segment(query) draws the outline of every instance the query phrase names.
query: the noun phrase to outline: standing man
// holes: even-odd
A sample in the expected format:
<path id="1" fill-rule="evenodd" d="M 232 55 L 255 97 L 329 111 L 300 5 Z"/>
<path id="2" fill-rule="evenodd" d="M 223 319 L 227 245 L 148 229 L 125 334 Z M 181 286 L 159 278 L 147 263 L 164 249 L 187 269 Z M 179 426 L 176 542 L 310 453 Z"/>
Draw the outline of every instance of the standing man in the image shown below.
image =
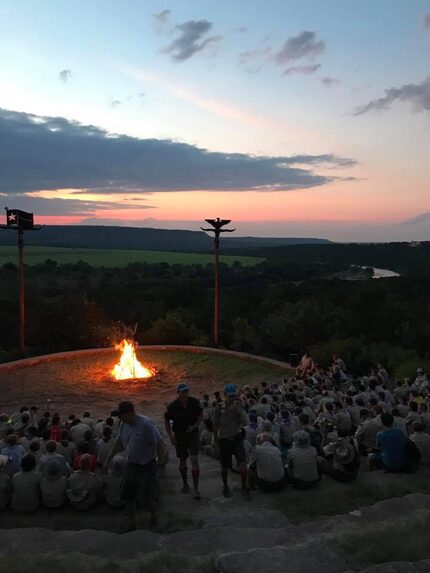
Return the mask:
<path id="1" fill-rule="evenodd" d="M 235 455 L 239 468 L 242 485 L 242 494 L 246 499 L 250 499 L 250 495 L 247 480 L 247 462 L 241 430 L 243 426 L 248 425 L 248 418 L 238 397 L 237 387 L 233 384 L 226 384 L 224 391 L 225 398 L 224 402 L 217 404 L 214 414 L 214 436 L 215 448 L 219 450 L 221 465 L 221 472 L 223 484 L 223 495 L 228 498 L 231 497 L 231 491 L 228 485 L 228 469 L 232 469 L 232 456 Z"/>
<path id="2" fill-rule="evenodd" d="M 180 383 L 177 388 L 177 398 L 167 406 L 165 414 L 165 429 L 172 443 L 176 448 L 176 452 L 179 462 L 179 471 L 182 477 L 183 482 L 182 493 L 188 493 L 190 489 L 187 476 L 187 459 L 190 455 L 191 463 L 191 470 L 193 482 L 193 498 L 199 500 L 201 496 L 198 488 L 199 484 L 199 464 L 198 460 L 199 446 L 199 433 L 198 428 L 203 416 L 203 411 L 199 400 L 189 396 L 189 389 L 186 383 Z"/>
<path id="3" fill-rule="evenodd" d="M 135 517 L 137 500 L 141 498 L 138 493 L 142 492 L 151 515 L 151 525 L 156 525 L 157 519 L 155 500 L 157 495 L 157 465 L 156 458 L 158 445 L 161 439 L 160 433 L 153 423 L 148 417 L 136 414 L 133 404 L 128 401 L 122 401 L 118 407 L 118 415 L 121 422 L 116 443 L 113 448 L 104 466 L 107 467 L 110 461 L 117 453 L 121 451 L 126 460 L 121 496 L 125 504 L 127 516 L 127 531 L 136 529 Z"/>

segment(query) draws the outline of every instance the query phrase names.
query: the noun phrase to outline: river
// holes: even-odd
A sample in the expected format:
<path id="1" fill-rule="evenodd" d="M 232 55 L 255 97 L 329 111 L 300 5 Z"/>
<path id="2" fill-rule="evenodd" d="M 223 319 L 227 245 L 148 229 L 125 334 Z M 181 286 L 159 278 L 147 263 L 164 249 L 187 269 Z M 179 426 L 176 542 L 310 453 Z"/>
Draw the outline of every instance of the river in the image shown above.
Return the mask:
<path id="1" fill-rule="evenodd" d="M 383 269 L 371 267 L 369 268 L 372 268 L 374 272 L 373 277 L 373 279 L 387 278 L 391 278 L 400 277 L 400 274 L 396 272 L 387 269 Z M 367 268 L 363 266 L 362 268 Z"/>

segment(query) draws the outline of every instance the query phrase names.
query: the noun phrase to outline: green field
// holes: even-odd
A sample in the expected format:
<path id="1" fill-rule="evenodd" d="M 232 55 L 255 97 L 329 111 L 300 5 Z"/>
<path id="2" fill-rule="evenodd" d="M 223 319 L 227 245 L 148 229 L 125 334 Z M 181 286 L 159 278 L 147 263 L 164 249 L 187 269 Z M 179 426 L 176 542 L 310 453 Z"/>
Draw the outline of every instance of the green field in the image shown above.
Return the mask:
<path id="1" fill-rule="evenodd" d="M 75 263 L 79 261 L 83 261 L 93 266 L 100 267 L 122 267 L 135 262 L 179 264 L 189 265 L 194 264 L 206 265 L 213 263 L 213 256 L 209 254 L 138 250 L 81 249 L 54 247 L 26 246 L 25 251 L 25 264 L 32 265 L 42 263 L 47 259 L 53 260 L 60 264 Z M 261 258 L 244 256 L 224 255 L 220 257 L 220 261 L 230 266 L 239 261 L 243 266 L 252 266 L 264 260 Z M 17 263 L 17 247 L 0 246 L 0 266 L 8 262 Z"/>

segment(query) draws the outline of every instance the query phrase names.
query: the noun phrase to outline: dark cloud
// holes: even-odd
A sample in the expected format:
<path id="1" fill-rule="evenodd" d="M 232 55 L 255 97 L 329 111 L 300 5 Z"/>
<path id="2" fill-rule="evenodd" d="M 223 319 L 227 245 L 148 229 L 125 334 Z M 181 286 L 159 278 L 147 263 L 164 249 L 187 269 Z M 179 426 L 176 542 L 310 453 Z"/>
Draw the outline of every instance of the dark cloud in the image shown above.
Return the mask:
<path id="1" fill-rule="evenodd" d="M 430 223 L 430 214 L 429 212 L 425 212 L 407 220 L 403 221 L 403 224 L 408 225 L 419 225 L 426 224 Z"/>
<path id="2" fill-rule="evenodd" d="M 213 46 L 221 41 L 222 36 L 207 36 L 208 32 L 212 29 L 212 23 L 206 20 L 191 20 L 175 26 L 177 36 L 162 52 L 169 54 L 174 62 L 182 62 L 188 59 L 197 53 L 212 45 Z"/>
<path id="3" fill-rule="evenodd" d="M 120 106 L 122 102 L 120 100 L 116 99 L 115 99 L 111 101 L 110 104 L 111 107 L 116 108 Z"/>
<path id="4" fill-rule="evenodd" d="M 303 75 L 309 75 L 313 74 L 321 68 L 321 64 L 311 64 L 307 65 L 299 66 L 295 66 L 285 69 L 282 75 L 298 75 L 296 74 Z"/>
<path id="5" fill-rule="evenodd" d="M 235 153 L 216 153 L 190 145 L 169 140 L 140 139 L 122 135 L 114 135 L 94 126 L 83 125 L 60 117 L 41 117 L 29 114 L 0 109 L 0 193 L 22 193 L 39 190 L 72 189 L 85 189 L 101 193 L 135 193 L 205 190 L 277 190 L 282 191 L 319 186 L 329 183 L 337 178 L 314 173 L 313 167 L 324 164 L 333 167 L 348 167 L 354 164 L 352 160 L 337 157 L 331 154 L 314 156 L 302 155 L 290 157 L 261 157 Z"/>
<path id="6" fill-rule="evenodd" d="M 70 69 L 65 69 L 59 72 L 59 80 L 63 82 L 63 83 L 67 83 L 72 77 L 72 73 Z"/>
<path id="7" fill-rule="evenodd" d="M 354 111 L 354 115 L 360 115 L 372 111 L 379 111 L 389 109 L 393 103 L 398 101 L 409 102 L 416 112 L 430 112 L 430 75 L 421 84 L 408 84 L 404 85 L 399 88 L 391 88 L 385 90 L 385 96 L 381 98 L 373 100 L 364 105 L 359 107 Z"/>
<path id="8" fill-rule="evenodd" d="M 170 19 L 171 11 L 166 9 L 154 14 L 153 15 L 156 31 L 159 33 L 164 33 L 168 24 Z"/>
<path id="9" fill-rule="evenodd" d="M 340 84 L 341 83 L 339 79 L 330 76 L 326 76 L 322 78 L 321 77 L 321 82 L 325 87 L 330 88 Z"/>
<path id="10" fill-rule="evenodd" d="M 16 207 L 36 213 L 40 216 L 53 216 L 58 215 L 81 216 L 91 216 L 97 211 L 123 210 L 152 209 L 156 207 L 139 203 L 138 205 L 129 202 L 97 201 L 90 201 L 83 199 L 67 199 L 38 197 L 19 194 L 7 194 L 8 207 L 12 208 Z"/>
<path id="11" fill-rule="evenodd" d="M 425 29 L 430 29 L 430 12 L 428 12 L 424 14 L 422 20 L 422 24 Z"/>
<path id="12" fill-rule="evenodd" d="M 286 65 L 302 59 L 306 60 L 310 63 L 295 66 L 291 66 L 285 69 L 282 75 L 303 74 L 312 74 L 320 68 L 322 64 L 317 64 L 313 63 L 316 57 L 325 51 L 326 45 L 324 41 L 317 39 L 316 32 L 310 31 L 303 31 L 297 35 L 289 38 L 284 42 L 281 48 L 277 49 L 268 46 L 252 50 L 248 50 L 239 54 L 239 64 L 246 67 L 247 71 L 255 72 L 259 71 L 264 64 L 271 62 L 283 67 Z"/>
<path id="13" fill-rule="evenodd" d="M 313 59 L 325 51 L 326 45 L 323 40 L 317 40 L 316 32 L 308 31 L 304 31 L 296 36 L 291 37 L 287 39 L 280 50 L 275 54 L 274 58 L 277 64 L 281 65 L 304 58 L 308 58 Z"/>

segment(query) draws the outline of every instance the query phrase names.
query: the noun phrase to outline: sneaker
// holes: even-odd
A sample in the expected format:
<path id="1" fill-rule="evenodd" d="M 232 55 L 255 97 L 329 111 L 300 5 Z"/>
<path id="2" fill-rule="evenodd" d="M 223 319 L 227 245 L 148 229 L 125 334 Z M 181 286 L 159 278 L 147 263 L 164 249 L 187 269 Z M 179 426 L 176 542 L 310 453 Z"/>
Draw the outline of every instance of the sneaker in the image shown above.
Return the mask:
<path id="1" fill-rule="evenodd" d="M 245 499 L 249 501 L 251 500 L 251 494 L 249 489 L 242 489 L 242 495 L 244 498 Z"/>
<path id="2" fill-rule="evenodd" d="M 226 485 L 223 489 L 223 493 L 224 497 L 229 498 L 233 497 L 232 496 L 232 494 L 230 488 L 227 486 Z"/>
<path id="3" fill-rule="evenodd" d="M 192 493 L 192 495 L 193 499 L 198 500 L 199 500 L 201 499 L 201 495 L 198 489 L 194 489 Z"/>
<path id="4" fill-rule="evenodd" d="M 190 488 L 188 484 L 185 484 L 180 491 L 181 493 L 186 494 L 190 492 Z"/>

